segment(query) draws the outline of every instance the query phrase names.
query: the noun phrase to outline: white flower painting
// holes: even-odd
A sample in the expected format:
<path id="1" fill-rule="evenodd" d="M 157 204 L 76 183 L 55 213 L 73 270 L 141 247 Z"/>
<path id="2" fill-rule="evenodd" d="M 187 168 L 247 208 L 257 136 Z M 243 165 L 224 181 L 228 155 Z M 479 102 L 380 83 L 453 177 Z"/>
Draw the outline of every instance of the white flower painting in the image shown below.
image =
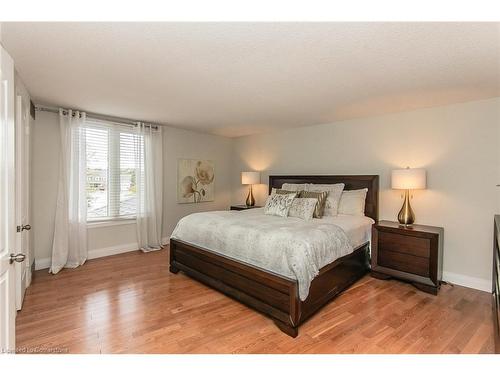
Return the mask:
<path id="1" fill-rule="evenodd" d="M 178 199 L 178 203 L 197 203 L 210 201 L 214 200 L 214 184 L 215 177 L 214 162 L 209 160 L 185 159 L 178 159 L 178 190 L 177 195 Z"/>

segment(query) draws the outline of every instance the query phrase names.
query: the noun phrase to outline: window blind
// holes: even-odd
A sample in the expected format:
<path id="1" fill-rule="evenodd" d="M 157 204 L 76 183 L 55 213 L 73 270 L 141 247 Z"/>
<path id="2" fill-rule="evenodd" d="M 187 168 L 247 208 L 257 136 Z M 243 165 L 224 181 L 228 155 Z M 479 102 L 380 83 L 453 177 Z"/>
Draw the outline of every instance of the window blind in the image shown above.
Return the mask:
<path id="1" fill-rule="evenodd" d="M 89 221 L 102 220 L 117 218 L 134 218 L 136 213 L 136 194 L 137 190 L 136 183 L 136 165 L 143 160 L 143 141 L 141 136 L 135 134 L 133 127 L 116 123 L 94 120 L 89 120 L 86 125 L 87 179 L 87 217 Z"/>

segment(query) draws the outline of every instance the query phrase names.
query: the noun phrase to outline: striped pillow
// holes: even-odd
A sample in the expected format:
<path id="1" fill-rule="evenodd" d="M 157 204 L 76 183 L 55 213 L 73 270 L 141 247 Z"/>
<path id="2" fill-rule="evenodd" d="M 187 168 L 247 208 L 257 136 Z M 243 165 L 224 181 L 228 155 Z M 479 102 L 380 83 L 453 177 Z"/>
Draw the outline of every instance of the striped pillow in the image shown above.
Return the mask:
<path id="1" fill-rule="evenodd" d="M 322 218 L 324 213 L 325 206 L 329 191 L 319 192 L 300 191 L 298 197 L 301 198 L 316 198 L 317 202 L 315 208 L 313 217 L 316 218 Z"/>
<path id="2" fill-rule="evenodd" d="M 327 199 L 325 205 L 323 216 L 336 216 L 338 213 L 338 208 L 340 197 L 345 186 L 345 183 L 340 183 L 336 184 L 306 184 L 306 191 L 311 192 L 322 192 L 327 191 L 328 193 Z"/>

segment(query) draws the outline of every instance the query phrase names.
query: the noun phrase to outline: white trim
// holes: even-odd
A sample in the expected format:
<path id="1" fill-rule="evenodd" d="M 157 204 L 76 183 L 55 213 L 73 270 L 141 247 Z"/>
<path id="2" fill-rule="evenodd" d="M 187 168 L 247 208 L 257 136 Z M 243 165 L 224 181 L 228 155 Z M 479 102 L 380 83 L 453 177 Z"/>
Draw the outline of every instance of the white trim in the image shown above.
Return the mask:
<path id="1" fill-rule="evenodd" d="M 446 281 L 452 284 L 455 284 L 475 289 L 487 292 L 492 292 L 492 282 L 489 280 L 477 278 L 465 275 L 458 274 L 449 272 L 443 272 L 443 281 Z"/>
<path id="2" fill-rule="evenodd" d="M 136 220 L 135 218 L 133 219 L 116 219 L 112 220 L 94 221 L 88 221 L 87 224 L 87 228 L 91 228 L 106 227 L 124 225 L 129 225 L 136 224 Z"/>
<path id="3" fill-rule="evenodd" d="M 114 255 L 139 250 L 138 243 L 128 243 L 130 244 L 125 244 L 103 248 L 97 249 L 89 250 L 87 259 L 94 259 Z M 35 259 L 35 270 L 47 269 L 50 268 L 51 262 L 51 258 L 44 258 L 40 259 Z"/>
<path id="4" fill-rule="evenodd" d="M 138 243 L 128 243 L 130 244 L 125 244 L 98 249 L 89 250 L 87 259 L 94 259 L 113 255 L 139 250 L 139 246 Z"/>
<path id="5" fill-rule="evenodd" d="M 50 268 L 51 262 L 51 258 L 43 258 L 39 259 L 35 259 L 35 270 L 39 270 L 46 269 Z"/>

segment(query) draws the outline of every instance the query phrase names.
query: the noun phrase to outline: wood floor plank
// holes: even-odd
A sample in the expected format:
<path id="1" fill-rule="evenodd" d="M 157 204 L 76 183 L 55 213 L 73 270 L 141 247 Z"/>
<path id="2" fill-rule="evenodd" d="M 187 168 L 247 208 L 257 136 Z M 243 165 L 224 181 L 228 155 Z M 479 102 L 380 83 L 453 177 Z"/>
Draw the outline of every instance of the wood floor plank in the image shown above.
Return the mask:
<path id="1" fill-rule="evenodd" d="M 490 297 L 488 293 L 457 286 L 444 285 L 437 297 L 420 291 L 408 284 L 393 280 L 379 280 L 366 276 L 304 323 L 299 330 L 299 336 L 294 339 L 281 332 L 270 319 L 181 273 L 175 275 L 168 272 L 168 249 L 150 253 L 132 252 L 89 261 L 82 267 L 75 269 L 65 269 L 56 275 L 49 275 L 46 270 L 35 272 L 32 286 L 27 290 L 23 310 L 18 313 L 16 324 L 16 340 L 20 353 L 32 349 L 42 352 L 85 353 L 493 353 L 493 329 Z"/>

